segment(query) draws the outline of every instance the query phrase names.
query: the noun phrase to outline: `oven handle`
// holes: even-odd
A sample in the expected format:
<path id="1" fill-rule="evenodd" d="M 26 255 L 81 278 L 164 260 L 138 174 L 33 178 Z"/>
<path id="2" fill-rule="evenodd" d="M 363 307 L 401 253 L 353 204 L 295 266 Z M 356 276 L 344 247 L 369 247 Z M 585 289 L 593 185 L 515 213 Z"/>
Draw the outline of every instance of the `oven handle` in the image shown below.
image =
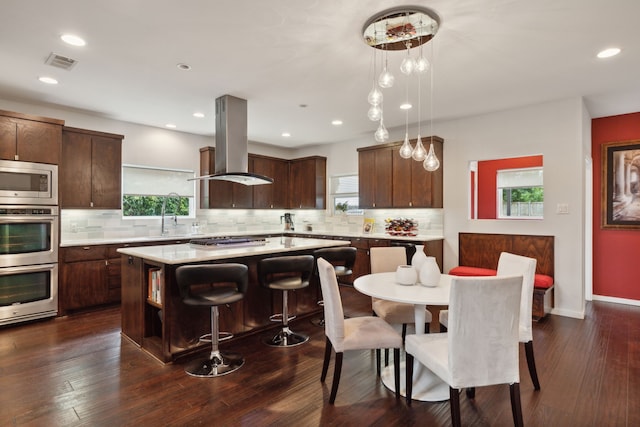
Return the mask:
<path id="1" fill-rule="evenodd" d="M 0 224 L 5 223 L 33 223 L 34 221 L 39 222 L 37 221 L 46 222 L 56 222 L 58 217 L 56 216 L 52 216 L 48 215 L 44 216 L 34 215 L 27 215 L 23 216 L 0 216 Z"/>
<path id="2" fill-rule="evenodd" d="M 28 265 L 9 267 L 0 268 L 0 276 L 13 274 L 18 273 L 23 273 L 45 271 L 53 270 L 56 266 L 56 264 L 38 264 L 36 265 Z"/>

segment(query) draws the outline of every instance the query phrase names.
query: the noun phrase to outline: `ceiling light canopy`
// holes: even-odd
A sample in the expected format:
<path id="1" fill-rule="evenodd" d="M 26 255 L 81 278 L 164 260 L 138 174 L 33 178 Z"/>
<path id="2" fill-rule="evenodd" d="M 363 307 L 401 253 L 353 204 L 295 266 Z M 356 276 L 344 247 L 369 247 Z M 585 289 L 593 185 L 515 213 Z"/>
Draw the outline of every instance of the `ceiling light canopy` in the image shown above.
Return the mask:
<path id="1" fill-rule="evenodd" d="M 434 37 L 438 30 L 440 23 L 440 17 L 433 11 L 425 7 L 407 6 L 388 9 L 372 16 L 365 24 L 363 28 L 363 36 L 366 43 L 372 47 L 383 50 L 405 50 L 408 42 L 412 48 L 425 44 Z"/>
<path id="2" fill-rule="evenodd" d="M 433 73 L 431 64 L 423 55 L 423 45 L 433 39 L 440 27 L 440 18 L 435 12 L 427 8 L 410 6 L 388 9 L 372 16 L 365 23 L 362 31 L 364 41 L 373 48 L 373 83 L 367 99 L 370 105 L 367 115 L 370 120 L 379 122 L 374 138 L 378 142 L 386 142 L 389 138 L 389 133 L 384 125 L 383 90 L 389 90 L 394 84 L 395 78 L 388 64 L 388 51 L 405 51 L 399 69 L 405 77 L 406 99 L 401 108 L 406 111 L 406 131 L 404 141 L 400 149 L 400 156 L 405 159 L 412 158 L 423 163 L 423 167 L 430 172 L 439 169 L 440 163 L 435 153 L 432 141 L 428 151 L 424 147 L 421 138 L 421 84 L 422 76 L 430 72 L 430 111 L 431 131 L 433 135 Z M 412 146 L 409 137 L 409 111 L 411 107 L 409 100 L 409 78 L 417 78 L 418 86 L 418 133 L 415 147 Z M 376 81 L 376 50 L 383 50 L 381 65 L 382 71 Z M 411 49 L 419 47 L 417 57 L 412 56 Z M 433 43 L 431 43 L 431 58 L 433 61 Z"/>

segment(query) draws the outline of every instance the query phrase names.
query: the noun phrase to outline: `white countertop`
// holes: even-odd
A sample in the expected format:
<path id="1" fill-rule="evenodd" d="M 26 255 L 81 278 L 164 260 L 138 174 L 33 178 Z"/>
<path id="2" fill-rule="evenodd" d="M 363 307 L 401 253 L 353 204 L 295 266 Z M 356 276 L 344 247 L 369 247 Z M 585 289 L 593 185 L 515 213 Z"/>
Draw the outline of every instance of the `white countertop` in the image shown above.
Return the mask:
<path id="1" fill-rule="evenodd" d="M 119 253 L 165 264 L 173 265 L 253 256 L 280 253 L 339 246 L 345 246 L 351 243 L 347 240 L 336 240 L 289 237 L 280 237 L 266 238 L 266 245 L 256 246 L 245 246 L 229 248 L 223 248 L 205 249 L 193 247 L 189 243 L 182 244 L 121 248 L 117 250 Z"/>
<path id="2" fill-rule="evenodd" d="M 257 236 L 272 235 L 281 234 L 285 236 L 289 234 L 302 234 L 312 236 L 330 236 L 352 238 L 360 238 L 383 239 L 421 243 L 419 242 L 442 240 L 445 238 L 440 234 L 420 234 L 417 236 L 392 236 L 384 233 L 368 234 L 360 233 L 338 232 L 308 231 L 297 230 L 292 232 L 273 231 L 255 232 L 253 233 L 245 231 L 236 232 L 212 233 L 193 235 L 150 236 L 136 237 L 116 237 L 72 240 L 66 239 L 60 243 L 60 247 L 67 247 L 91 245 L 118 244 L 130 244 L 151 242 L 158 241 L 186 241 L 197 238 L 218 237 Z"/>

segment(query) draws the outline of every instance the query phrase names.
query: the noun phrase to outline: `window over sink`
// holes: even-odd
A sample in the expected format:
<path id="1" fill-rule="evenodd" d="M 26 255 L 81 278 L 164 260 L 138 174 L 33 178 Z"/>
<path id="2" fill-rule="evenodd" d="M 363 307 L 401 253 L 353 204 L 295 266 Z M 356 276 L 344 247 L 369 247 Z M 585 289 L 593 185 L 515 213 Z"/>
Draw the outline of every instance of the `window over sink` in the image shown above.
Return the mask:
<path id="1" fill-rule="evenodd" d="M 179 218 L 195 218 L 196 205 L 195 198 L 196 181 L 188 181 L 196 176 L 194 171 L 186 170 L 169 169 L 132 165 L 122 165 L 122 192 L 122 210 L 124 218 L 138 218 L 142 217 L 151 218 L 161 216 L 162 206 L 166 198 L 165 214 L 175 215 Z"/>

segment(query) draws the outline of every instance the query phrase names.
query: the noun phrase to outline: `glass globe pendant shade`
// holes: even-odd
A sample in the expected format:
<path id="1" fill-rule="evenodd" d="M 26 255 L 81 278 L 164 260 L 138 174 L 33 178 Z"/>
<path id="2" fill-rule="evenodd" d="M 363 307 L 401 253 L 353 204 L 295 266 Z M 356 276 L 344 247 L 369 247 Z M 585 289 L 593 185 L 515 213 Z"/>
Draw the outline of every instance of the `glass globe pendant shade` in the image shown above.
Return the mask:
<path id="1" fill-rule="evenodd" d="M 378 142 L 384 142 L 388 140 L 389 136 L 389 134 L 385 126 L 384 127 L 383 119 L 380 119 L 380 122 L 379 126 L 374 135 L 375 140 Z"/>
<path id="2" fill-rule="evenodd" d="M 421 56 L 416 60 L 416 72 L 423 74 L 427 72 L 430 68 L 430 63 L 425 57 Z"/>
<path id="3" fill-rule="evenodd" d="M 381 104 L 383 99 L 383 95 L 381 91 L 376 87 L 374 86 L 371 90 L 368 95 L 368 101 L 372 106 L 376 106 Z"/>
<path id="4" fill-rule="evenodd" d="M 421 161 L 425 160 L 427 153 L 427 152 L 422 143 L 420 135 L 418 135 L 417 142 L 412 154 L 412 158 L 417 161 Z"/>
<path id="5" fill-rule="evenodd" d="M 378 82 L 379 86 L 383 88 L 389 88 L 393 86 L 395 79 L 395 78 L 392 73 L 388 70 L 386 66 L 385 67 L 379 77 Z"/>
<path id="6" fill-rule="evenodd" d="M 440 165 L 440 161 L 439 160 L 435 154 L 433 144 L 431 144 L 429 150 L 428 154 L 426 157 L 424 161 L 423 166 L 426 170 L 431 172 L 436 170 L 438 169 Z"/>
<path id="7" fill-rule="evenodd" d="M 382 111 L 380 107 L 376 105 L 372 105 L 368 111 L 368 116 L 369 120 L 373 121 L 377 121 L 381 119 L 382 115 Z"/>
<path id="8" fill-rule="evenodd" d="M 403 74 L 407 75 L 411 75 L 413 72 L 417 70 L 417 64 L 415 59 L 409 56 L 409 52 L 406 57 L 403 60 L 400 66 L 400 70 Z"/>
<path id="9" fill-rule="evenodd" d="M 413 148 L 409 140 L 408 133 L 407 134 L 406 132 L 404 141 L 399 151 L 400 156 L 404 159 L 408 159 L 412 157 L 413 149 Z"/>

